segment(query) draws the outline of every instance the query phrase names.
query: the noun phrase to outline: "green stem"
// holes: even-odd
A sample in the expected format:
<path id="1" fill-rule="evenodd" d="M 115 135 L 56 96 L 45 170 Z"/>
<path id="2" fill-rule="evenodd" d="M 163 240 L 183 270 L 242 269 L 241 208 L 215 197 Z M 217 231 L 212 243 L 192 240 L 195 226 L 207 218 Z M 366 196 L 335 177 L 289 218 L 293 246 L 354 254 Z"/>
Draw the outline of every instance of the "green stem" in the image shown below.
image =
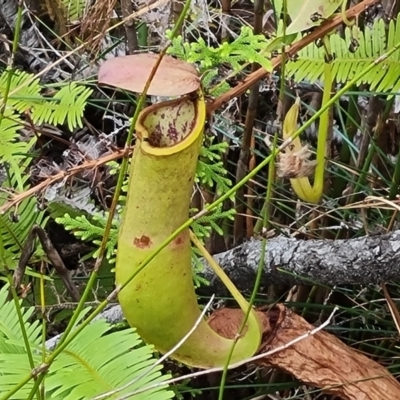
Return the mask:
<path id="1" fill-rule="evenodd" d="M 248 309 L 244 319 L 238 331 L 238 336 L 241 335 L 245 327 L 251 311 L 255 302 L 256 296 L 259 291 L 265 260 L 267 241 L 264 236 L 261 242 L 261 253 L 259 262 L 257 268 L 257 273 L 255 282 L 249 303 Z M 272 197 L 273 189 L 273 185 L 275 181 L 275 155 L 271 160 L 269 167 L 267 189 L 264 204 L 269 204 Z M 230 362 L 235 347 L 237 342 L 235 340 L 232 345 L 230 353 L 226 361 L 222 374 L 218 400 L 223 400 L 224 389 Z M 263 230 L 267 229 L 269 222 L 269 207 L 266 207 L 264 211 L 262 220 L 263 226 Z M 277 135 L 275 135 L 273 145 L 273 155 L 277 145 Z"/>
<path id="2" fill-rule="evenodd" d="M 12 66 L 13 66 L 14 57 L 18 49 L 22 23 L 22 19 L 23 11 L 21 2 L 19 0 L 18 5 L 12 49 L 12 57 L 10 61 L 5 90 L 4 91 L 0 113 L 0 127 L 3 120 L 9 97 L 13 74 Z M 18 295 L 14 286 L 13 281 L 8 271 L 5 260 L 3 260 L 4 266 L 7 272 L 7 278 L 9 282 L 11 292 L 19 322 L 22 335 L 30 366 L 33 369 L 35 365 L 32 352 L 22 314 L 21 305 L 18 298 Z M 41 399 L 39 390 L 35 390 L 32 394 L 32 398 L 35 394 L 38 399 Z M 20 188 L 22 191 L 23 187 L 20 173 L 17 179 L 18 179 Z M 19 171 L 18 165 L 17 167 L 14 171 Z"/>
<path id="3" fill-rule="evenodd" d="M 363 165 L 363 167 L 355 186 L 354 189 L 353 193 L 350 199 L 348 204 L 350 204 L 354 203 L 356 197 L 358 192 L 363 185 L 368 174 L 369 169 L 376 149 L 374 142 L 374 139 L 372 139 L 372 142 L 369 147 L 368 151 L 367 156 Z"/>
<path id="4" fill-rule="evenodd" d="M 13 76 L 13 72 L 12 68 L 15 55 L 18 49 L 22 23 L 22 17 L 23 11 L 22 6 L 22 2 L 18 0 L 18 7 L 16 19 L 15 24 L 15 28 L 10 63 L 9 67 L 7 71 L 8 74 L 3 96 L 1 100 L 0 113 L 0 127 L 3 120 L 4 116 L 7 106 L 7 102 L 9 98 L 11 85 Z M 20 170 L 20 167 L 15 160 L 10 161 L 12 171 L 13 170 L 18 183 L 18 189 L 23 192 L 24 188 Z"/>
<path id="5" fill-rule="evenodd" d="M 349 201 L 349 205 L 355 201 L 356 194 L 365 182 L 371 164 L 373 160 L 373 157 L 376 151 L 376 141 L 381 133 L 382 124 L 380 122 L 375 128 L 374 138 L 372 137 L 369 147 L 366 159 L 363 165 L 362 171 L 356 183 L 353 193 Z M 386 104 L 385 108 L 382 114 L 382 116 L 378 117 L 378 121 L 384 121 L 387 119 L 392 108 L 394 100 L 393 96 Z M 390 193 L 397 193 L 396 192 L 396 187 L 393 183 L 393 178 L 392 179 L 392 183 L 390 188 L 389 197 L 390 200 Z M 394 199 L 397 194 L 394 194 Z M 396 171 L 398 162 L 396 164 Z M 394 177 L 396 172 L 394 172 Z"/>
<path id="6" fill-rule="evenodd" d="M 400 182 L 400 147 L 398 153 L 396 163 L 391 182 L 389 193 L 389 200 L 393 200 L 395 199 L 397 195 Z"/>
<path id="7" fill-rule="evenodd" d="M 329 122 L 330 118 L 329 107 L 321 114 L 320 118 L 318 135 L 316 160 L 317 162 L 313 187 L 314 191 L 322 195 L 324 186 L 325 164 L 326 150 L 329 127 Z M 333 78 L 332 80 L 332 66 L 330 62 L 326 62 L 324 70 L 324 89 L 322 101 L 322 106 L 330 103 Z M 329 41 L 329 37 L 325 40 Z"/>
<path id="8" fill-rule="evenodd" d="M 349 164 L 351 155 L 351 149 L 349 143 L 353 143 L 353 140 L 358 128 L 359 124 L 359 113 L 357 101 L 359 95 L 349 96 L 349 104 L 347 110 L 348 111 L 344 111 L 346 117 L 345 121 L 341 114 L 341 121 L 343 128 L 343 133 L 347 135 L 347 140 L 344 139 L 342 143 L 342 147 L 339 154 L 339 159 L 342 164 L 347 165 Z M 338 175 L 335 179 L 333 186 L 332 197 L 336 198 L 341 197 L 345 186 L 349 183 L 345 171 L 341 174 L 343 175 Z"/>
<path id="9" fill-rule="evenodd" d="M 15 29 L 12 48 L 12 58 L 10 61 L 11 65 L 8 67 L 12 68 L 13 59 L 18 49 L 21 29 L 22 19 L 22 5 L 19 3 L 15 25 Z M 11 68 L 8 72 L 7 81 L 2 100 L 2 104 L 0 114 L 0 126 L 4 117 L 4 113 L 7 103 L 9 97 L 11 84 L 13 76 Z"/>

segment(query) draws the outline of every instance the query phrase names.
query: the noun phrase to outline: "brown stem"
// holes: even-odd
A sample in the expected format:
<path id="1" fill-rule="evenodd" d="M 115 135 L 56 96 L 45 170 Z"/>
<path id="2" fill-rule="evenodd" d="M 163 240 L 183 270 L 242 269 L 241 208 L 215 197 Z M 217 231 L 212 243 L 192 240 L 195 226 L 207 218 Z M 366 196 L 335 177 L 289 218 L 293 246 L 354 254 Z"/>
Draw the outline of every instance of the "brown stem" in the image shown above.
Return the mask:
<path id="1" fill-rule="evenodd" d="M 29 235 L 22 251 L 20 261 L 19 259 L 18 267 L 14 272 L 13 280 L 15 288 L 18 289 L 25 273 L 27 263 L 33 254 L 35 250 L 34 244 L 36 236 L 38 237 L 49 260 L 57 272 L 63 282 L 66 289 L 74 302 L 78 302 L 80 298 L 79 291 L 72 281 L 70 274 L 58 252 L 54 247 L 45 231 L 40 226 L 35 226 L 31 231 Z"/>
<path id="2" fill-rule="evenodd" d="M 221 0 L 222 11 L 221 16 L 221 42 L 226 42 L 229 38 L 229 30 L 228 32 L 229 25 L 231 18 L 230 13 L 231 15 L 231 0 Z"/>
<path id="3" fill-rule="evenodd" d="M 250 157 L 250 150 L 253 133 L 254 122 L 257 111 L 259 91 L 259 82 L 257 81 L 252 87 L 250 91 L 247 111 L 246 116 L 244 132 L 241 145 L 241 149 L 238 162 L 236 174 L 236 183 L 242 180 L 246 175 L 248 171 L 248 165 Z M 234 227 L 234 240 L 235 244 L 241 243 L 245 237 L 244 228 L 246 209 L 245 195 L 246 188 L 243 186 L 237 190 L 235 198 L 236 211 Z M 264 1 L 260 0 L 256 0 L 254 3 L 254 34 L 260 34 L 262 30 L 262 24 L 264 5 Z M 257 71 L 260 67 L 258 64 L 254 63 L 252 67 L 253 72 Z"/>
<path id="4" fill-rule="evenodd" d="M 136 30 L 135 21 L 132 17 L 131 19 L 126 18 L 133 14 L 134 10 L 133 9 L 132 0 L 121 0 L 121 6 L 123 18 L 127 20 L 124 24 L 126 35 L 129 54 L 132 54 L 139 49 L 137 34 Z"/>
<path id="5" fill-rule="evenodd" d="M 265 78 L 269 73 L 265 69 L 261 68 L 252 73 L 244 80 L 227 92 L 218 97 L 208 104 L 207 110 L 209 114 L 219 108 L 232 99 L 241 95 L 259 80 Z M 341 15 L 338 15 L 333 18 L 328 20 L 309 34 L 304 37 L 299 41 L 290 46 L 286 53 L 287 55 L 292 56 L 305 47 L 317 39 L 322 37 L 340 25 L 343 21 Z M 374 4 L 378 2 L 378 0 L 365 0 L 346 11 L 346 17 L 349 19 L 356 17 Z M 281 55 L 271 60 L 273 68 L 275 68 L 282 62 L 282 57 Z"/>

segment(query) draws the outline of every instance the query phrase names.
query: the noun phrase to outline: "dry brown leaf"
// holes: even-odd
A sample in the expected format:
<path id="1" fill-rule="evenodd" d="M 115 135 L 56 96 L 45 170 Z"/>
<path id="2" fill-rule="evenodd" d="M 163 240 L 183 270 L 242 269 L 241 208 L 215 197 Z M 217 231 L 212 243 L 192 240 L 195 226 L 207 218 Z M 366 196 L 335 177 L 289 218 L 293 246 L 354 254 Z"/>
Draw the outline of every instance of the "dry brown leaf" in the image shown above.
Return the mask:
<path id="1" fill-rule="evenodd" d="M 256 362 L 267 368 L 275 367 L 292 375 L 303 382 L 319 388 L 324 392 L 336 395 L 345 400 L 400 400 L 400 384 L 384 367 L 341 342 L 337 337 L 324 331 L 319 331 L 312 335 L 306 336 L 315 328 L 298 315 L 281 305 L 279 305 L 266 312 L 257 311 L 264 328 L 263 342 L 258 353 L 261 354 L 282 347 L 281 351 L 269 355 Z M 234 338 L 243 318 L 243 312 L 238 309 L 220 309 L 213 313 L 208 322 L 215 331 L 228 338 Z M 306 338 L 290 345 L 286 345 L 304 334 Z"/>
<path id="2" fill-rule="evenodd" d="M 159 56 L 156 54 L 144 53 L 122 57 L 118 57 L 108 60 L 101 66 L 98 77 L 99 83 L 104 84 L 139 93 L 142 93 L 155 63 Z M 200 88 L 200 80 L 196 68 L 192 65 L 169 56 L 164 56 L 151 83 L 147 94 L 158 96 L 179 96 L 194 92 Z"/>
<path id="3" fill-rule="evenodd" d="M 312 153 L 309 149 L 308 145 L 304 145 L 299 151 L 291 152 L 290 149 L 283 153 L 279 153 L 279 160 L 277 164 L 278 169 L 277 173 L 279 177 L 287 178 L 287 179 L 291 178 L 310 177 L 314 172 L 316 165 L 316 160 L 310 160 Z"/>

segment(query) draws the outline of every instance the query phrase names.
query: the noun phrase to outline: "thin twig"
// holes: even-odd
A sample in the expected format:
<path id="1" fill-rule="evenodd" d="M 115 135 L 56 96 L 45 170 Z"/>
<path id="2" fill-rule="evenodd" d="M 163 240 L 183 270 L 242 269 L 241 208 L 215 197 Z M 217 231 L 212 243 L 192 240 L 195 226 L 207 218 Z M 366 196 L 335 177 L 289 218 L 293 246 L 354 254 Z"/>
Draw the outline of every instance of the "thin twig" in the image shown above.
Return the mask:
<path id="1" fill-rule="evenodd" d="M 163 362 L 178 349 L 183 345 L 200 324 L 209 308 L 210 308 L 212 303 L 214 299 L 214 295 L 213 295 L 205 307 L 193 326 L 185 336 L 169 351 L 165 354 L 152 365 L 145 371 L 137 377 L 127 383 L 123 386 L 114 390 L 104 393 L 93 398 L 92 400 L 99 400 L 110 397 L 127 388 L 154 370 L 155 367 L 159 365 Z"/>
<path id="2" fill-rule="evenodd" d="M 100 158 L 88 161 L 80 165 L 69 168 L 54 175 L 50 176 L 43 181 L 25 191 L 12 196 L 10 200 L 3 204 L 0 208 L 0 214 L 3 214 L 13 207 L 21 202 L 25 199 L 45 189 L 49 186 L 59 181 L 61 181 L 88 169 L 97 168 L 102 165 L 106 164 L 111 161 L 130 155 L 133 150 L 133 146 L 128 148 L 119 150 Z"/>
<path id="3" fill-rule="evenodd" d="M 236 363 L 229 366 L 229 369 L 234 369 L 246 364 L 262 359 L 282 351 L 301 341 L 306 339 L 314 335 L 329 325 L 334 315 L 339 308 L 335 307 L 330 315 L 326 321 L 322 324 L 312 330 L 307 332 L 303 334 L 283 345 L 270 350 L 270 351 L 263 353 L 257 355 L 242 361 Z M 136 395 L 161 386 L 167 384 L 172 384 L 184 380 L 216 372 L 220 372 L 224 369 L 217 367 L 204 370 L 182 376 L 144 387 L 133 392 L 127 394 L 122 397 L 117 398 L 117 400 L 125 400 Z"/>

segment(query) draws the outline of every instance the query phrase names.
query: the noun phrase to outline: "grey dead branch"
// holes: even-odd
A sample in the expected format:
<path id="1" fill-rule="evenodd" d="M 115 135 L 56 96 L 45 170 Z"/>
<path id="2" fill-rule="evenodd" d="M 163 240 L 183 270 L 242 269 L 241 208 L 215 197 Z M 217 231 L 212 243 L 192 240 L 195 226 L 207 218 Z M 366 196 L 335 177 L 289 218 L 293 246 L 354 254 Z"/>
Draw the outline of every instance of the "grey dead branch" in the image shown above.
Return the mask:
<path id="1" fill-rule="evenodd" d="M 267 240 L 261 287 L 273 283 L 318 283 L 331 286 L 336 285 L 356 284 L 365 286 L 400 278 L 400 230 L 388 234 L 363 237 L 345 240 L 299 240 L 282 236 Z M 236 286 L 244 293 L 252 290 L 261 256 L 262 244 L 261 240 L 251 240 L 226 252 L 213 256 L 225 271 Z M 218 295 L 226 294 L 226 290 L 213 272 L 210 266 L 205 263 L 205 269 L 200 275 L 210 282 L 210 286 L 203 290 L 215 292 Z"/>

